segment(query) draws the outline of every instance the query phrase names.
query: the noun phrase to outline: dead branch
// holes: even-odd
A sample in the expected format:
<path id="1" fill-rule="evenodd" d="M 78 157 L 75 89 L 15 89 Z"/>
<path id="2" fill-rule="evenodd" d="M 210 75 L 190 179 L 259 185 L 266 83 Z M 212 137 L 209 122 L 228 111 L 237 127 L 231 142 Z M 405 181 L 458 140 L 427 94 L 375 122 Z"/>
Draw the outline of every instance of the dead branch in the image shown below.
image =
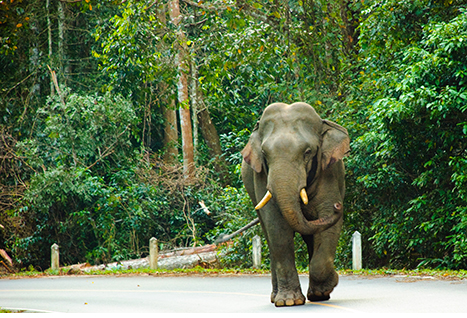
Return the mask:
<path id="1" fill-rule="evenodd" d="M 218 244 L 223 243 L 228 241 L 237 235 L 252 227 L 260 222 L 259 219 L 260 218 L 255 218 L 255 219 L 245 226 L 240 229 L 229 235 L 222 234 L 215 240 L 214 244 Z"/>
<path id="2" fill-rule="evenodd" d="M 4 265 L 2 266 L 5 267 L 8 272 L 12 274 L 15 273 L 12 269 L 11 269 L 2 261 L 0 261 L 0 264 Z"/>

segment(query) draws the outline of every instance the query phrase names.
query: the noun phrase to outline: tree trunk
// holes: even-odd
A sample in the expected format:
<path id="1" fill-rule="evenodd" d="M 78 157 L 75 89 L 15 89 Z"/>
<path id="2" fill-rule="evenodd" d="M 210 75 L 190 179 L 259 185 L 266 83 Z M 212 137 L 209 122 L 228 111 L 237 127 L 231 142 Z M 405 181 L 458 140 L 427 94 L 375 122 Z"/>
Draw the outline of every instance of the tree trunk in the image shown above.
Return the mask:
<path id="1" fill-rule="evenodd" d="M 62 83 L 67 84 L 67 78 L 70 72 L 70 67 L 68 61 L 67 52 L 67 47 L 66 24 L 66 15 L 65 11 L 66 9 L 66 5 L 63 1 L 59 1 L 58 12 L 58 54 L 60 70 L 59 75 L 60 73 Z"/>
<path id="2" fill-rule="evenodd" d="M 158 91 L 161 96 L 170 96 L 167 98 L 162 97 L 160 104 L 164 119 L 164 153 L 163 158 L 164 162 L 171 165 L 176 163 L 178 158 L 178 128 L 176 112 L 175 105 L 175 100 L 171 96 L 169 89 L 168 84 L 164 82 L 159 84 Z M 157 14 L 158 18 L 163 25 L 166 25 L 166 9 L 164 6 L 159 10 L 157 10 Z"/>
<path id="3" fill-rule="evenodd" d="M 164 145 L 165 151 L 163 159 L 166 163 L 170 164 L 174 164 L 176 162 L 178 155 L 178 130 L 177 119 L 175 109 L 175 101 L 171 99 L 169 107 L 163 105 L 162 107 L 163 115 L 165 120 L 164 123 Z"/>
<path id="4" fill-rule="evenodd" d="M 354 11 L 349 7 L 350 1 L 346 0 L 340 0 L 340 13 L 343 24 L 342 32 L 343 38 L 344 48 L 344 52 L 347 57 L 352 57 L 353 54 L 358 54 L 358 49 L 357 45 L 358 41 L 358 33 L 357 26 L 354 20 L 358 15 L 358 13 Z M 349 15 L 352 18 L 349 21 Z"/>
<path id="5" fill-rule="evenodd" d="M 48 63 L 52 64 L 51 61 L 53 53 L 52 44 L 52 28 L 50 16 L 50 0 L 46 0 L 47 20 L 48 40 Z M 52 78 L 50 80 L 50 95 L 53 96 L 54 94 L 54 86 Z"/>
<path id="6" fill-rule="evenodd" d="M 188 90 L 187 75 L 189 71 L 187 60 L 186 47 L 186 40 L 185 35 L 180 28 L 177 32 L 177 41 L 176 45 L 178 53 L 177 52 L 176 62 L 178 69 L 178 97 L 180 118 L 180 122 L 182 137 L 184 176 L 186 178 L 190 178 L 194 176 L 194 162 L 193 143 L 191 119 L 188 95 Z M 181 19 L 179 4 L 179 0 L 172 0 L 170 3 L 170 16 L 174 25 L 179 27 Z"/>
<path id="7" fill-rule="evenodd" d="M 33 83 L 31 89 L 31 100 L 37 101 L 40 97 L 41 93 L 40 76 L 39 72 L 40 60 L 41 53 L 40 50 L 40 31 L 39 27 L 40 23 L 35 16 L 31 21 L 30 25 L 32 38 L 30 50 L 29 60 L 30 66 L 30 72 L 35 74 L 33 78 Z"/>
<path id="8" fill-rule="evenodd" d="M 227 163 L 223 155 L 218 133 L 216 128 L 212 122 L 209 111 L 206 107 L 205 107 L 198 112 L 198 117 L 200 125 L 202 135 L 207 145 L 210 155 L 213 160 L 214 169 L 219 175 L 222 184 L 225 185 L 229 184 L 231 182 L 227 167 L 228 167 Z"/>
<path id="9" fill-rule="evenodd" d="M 213 160 L 213 165 L 215 170 L 218 174 L 223 185 L 229 184 L 231 180 L 230 180 L 228 172 L 228 166 L 224 158 L 217 129 L 212 122 L 209 111 L 204 103 L 203 96 L 197 84 L 198 82 L 197 64 L 192 63 L 192 94 L 191 92 L 193 111 L 193 128 L 195 132 L 198 128 L 198 124 L 209 151 L 210 156 Z M 196 141 L 197 136 L 195 136 Z"/>
<path id="10" fill-rule="evenodd" d="M 193 138 L 194 158 L 195 164 L 198 160 L 198 125 L 199 127 L 198 120 L 198 87 L 197 83 L 198 77 L 198 70 L 195 61 L 191 61 L 191 84 L 190 86 L 191 104 L 193 116 Z"/>

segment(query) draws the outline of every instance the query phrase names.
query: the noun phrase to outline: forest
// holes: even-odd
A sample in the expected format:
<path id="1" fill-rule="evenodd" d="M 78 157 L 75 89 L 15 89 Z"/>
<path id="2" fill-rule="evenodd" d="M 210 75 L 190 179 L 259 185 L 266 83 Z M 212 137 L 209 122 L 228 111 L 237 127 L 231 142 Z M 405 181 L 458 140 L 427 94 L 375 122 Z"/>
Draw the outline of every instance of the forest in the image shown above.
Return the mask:
<path id="1" fill-rule="evenodd" d="M 351 236 L 356 230 L 362 234 L 364 268 L 411 268 L 467 269 L 467 61 L 467 0 L 66 0 L 0 0 L 0 248 L 8 253 L 20 269 L 30 266 L 44 270 L 50 266 L 50 246 L 56 242 L 60 247 L 62 264 L 88 263 L 92 265 L 147 256 L 150 237 L 158 238 L 161 250 L 210 244 L 221 234 L 234 232 L 257 217 L 240 179 L 241 152 L 264 108 L 274 102 L 308 102 L 323 117 L 344 126 L 349 131 L 351 152 L 344 160 L 346 167 L 346 190 L 344 225 L 336 257 L 336 268 L 351 268 Z M 251 238 L 262 233 L 257 225 L 236 238 L 226 248 L 225 267 L 251 267 Z M 307 268 L 306 246 L 296 239 L 298 265 Z M 269 266 L 266 256 L 263 267 Z"/>

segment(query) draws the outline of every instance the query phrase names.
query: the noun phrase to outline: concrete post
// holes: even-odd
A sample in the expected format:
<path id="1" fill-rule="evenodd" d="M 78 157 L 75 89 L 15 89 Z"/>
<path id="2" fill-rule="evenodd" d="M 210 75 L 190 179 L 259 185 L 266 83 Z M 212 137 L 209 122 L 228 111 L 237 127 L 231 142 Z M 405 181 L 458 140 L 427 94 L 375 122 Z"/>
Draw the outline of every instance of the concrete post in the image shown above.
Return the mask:
<path id="1" fill-rule="evenodd" d="M 54 270 L 59 270 L 59 247 L 55 242 L 51 247 L 51 269 Z"/>
<path id="2" fill-rule="evenodd" d="M 252 252 L 253 264 L 253 268 L 259 269 L 261 266 L 261 240 L 259 236 L 257 235 L 256 234 L 253 238 L 252 243 Z"/>
<path id="3" fill-rule="evenodd" d="M 362 269 L 362 252 L 361 239 L 361 235 L 357 230 L 352 236 L 352 269 L 354 270 L 358 270 Z"/>
<path id="4" fill-rule="evenodd" d="M 156 238 L 152 237 L 150 240 L 149 247 L 149 261 L 150 269 L 157 269 L 158 267 L 158 252 L 159 254 L 158 247 L 158 241 Z"/>

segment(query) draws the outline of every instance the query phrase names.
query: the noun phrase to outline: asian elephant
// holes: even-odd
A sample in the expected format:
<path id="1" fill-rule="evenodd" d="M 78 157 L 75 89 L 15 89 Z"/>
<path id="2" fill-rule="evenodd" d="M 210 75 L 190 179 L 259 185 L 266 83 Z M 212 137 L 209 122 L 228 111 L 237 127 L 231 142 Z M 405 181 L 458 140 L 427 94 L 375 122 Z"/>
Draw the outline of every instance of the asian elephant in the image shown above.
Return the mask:
<path id="1" fill-rule="evenodd" d="M 243 151 L 242 178 L 248 194 L 256 208 L 269 248 L 271 260 L 272 284 L 271 302 L 278 306 L 302 305 L 306 300 L 302 293 L 295 264 L 294 245 L 294 233 L 299 232 L 307 245 L 309 256 L 309 286 L 307 297 L 310 301 L 327 300 L 338 282 L 338 277 L 333 264 L 337 245 L 343 221 L 343 204 L 345 188 L 345 173 L 342 159 L 350 151 L 348 134 L 346 129 L 330 121 L 321 119 L 312 106 L 301 102 L 291 104 L 275 103 L 268 106 L 253 131 Z"/>

